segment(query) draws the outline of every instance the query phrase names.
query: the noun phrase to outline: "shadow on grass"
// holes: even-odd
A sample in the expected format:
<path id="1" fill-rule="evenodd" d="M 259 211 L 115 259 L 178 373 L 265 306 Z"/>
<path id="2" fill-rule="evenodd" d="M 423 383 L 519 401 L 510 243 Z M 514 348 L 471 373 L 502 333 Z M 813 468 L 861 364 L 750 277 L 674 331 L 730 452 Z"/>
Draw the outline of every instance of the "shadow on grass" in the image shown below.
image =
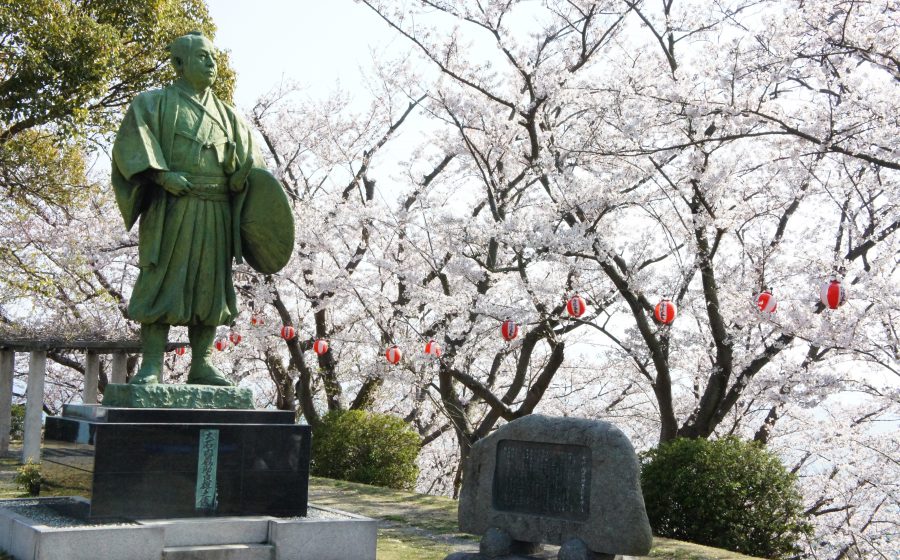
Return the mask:
<path id="1" fill-rule="evenodd" d="M 91 495 L 92 473 L 81 471 L 47 462 L 43 462 L 42 467 L 43 481 L 41 491 L 41 496 L 80 496 L 90 499 Z"/>

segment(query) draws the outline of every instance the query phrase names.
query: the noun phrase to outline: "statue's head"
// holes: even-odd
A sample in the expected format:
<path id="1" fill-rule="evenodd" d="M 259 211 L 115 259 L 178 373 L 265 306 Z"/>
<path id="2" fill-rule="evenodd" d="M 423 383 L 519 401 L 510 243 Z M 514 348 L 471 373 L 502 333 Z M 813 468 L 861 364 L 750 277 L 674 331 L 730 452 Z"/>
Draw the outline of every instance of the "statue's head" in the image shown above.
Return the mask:
<path id="1" fill-rule="evenodd" d="M 177 38 L 169 45 L 170 59 L 177 75 L 196 90 L 201 91 L 209 87 L 214 83 L 217 76 L 217 67 L 215 59 L 215 50 L 211 41 L 199 32 L 195 31 Z"/>

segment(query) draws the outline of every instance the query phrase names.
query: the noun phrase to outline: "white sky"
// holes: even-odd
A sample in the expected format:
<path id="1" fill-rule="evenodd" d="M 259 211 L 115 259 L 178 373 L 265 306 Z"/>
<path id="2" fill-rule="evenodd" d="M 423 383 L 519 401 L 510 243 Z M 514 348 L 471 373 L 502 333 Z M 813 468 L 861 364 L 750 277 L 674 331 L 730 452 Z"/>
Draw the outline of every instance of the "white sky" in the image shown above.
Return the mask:
<path id="1" fill-rule="evenodd" d="M 218 28 L 215 43 L 218 48 L 231 50 L 232 63 L 238 75 L 235 102 L 240 108 L 248 108 L 262 94 L 272 89 L 284 79 L 295 81 L 308 89 L 308 94 L 313 97 L 323 96 L 339 83 L 348 88 L 357 82 L 361 68 L 368 66 L 373 48 L 379 51 L 408 47 L 385 23 L 366 7 L 348 0 L 208 0 L 211 15 Z"/>

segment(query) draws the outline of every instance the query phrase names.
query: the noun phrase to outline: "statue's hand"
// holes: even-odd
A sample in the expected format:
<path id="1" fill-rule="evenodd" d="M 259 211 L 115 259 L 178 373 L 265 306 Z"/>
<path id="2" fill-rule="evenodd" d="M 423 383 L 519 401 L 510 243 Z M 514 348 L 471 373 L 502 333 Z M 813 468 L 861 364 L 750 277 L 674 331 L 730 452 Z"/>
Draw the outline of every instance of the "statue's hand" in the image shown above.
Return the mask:
<path id="1" fill-rule="evenodd" d="M 177 197 L 181 196 L 189 192 L 192 188 L 192 184 L 185 177 L 183 173 L 168 171 L 163 171 L 156 174 L 156 182 L 161 186 L 169 193 Z"/>

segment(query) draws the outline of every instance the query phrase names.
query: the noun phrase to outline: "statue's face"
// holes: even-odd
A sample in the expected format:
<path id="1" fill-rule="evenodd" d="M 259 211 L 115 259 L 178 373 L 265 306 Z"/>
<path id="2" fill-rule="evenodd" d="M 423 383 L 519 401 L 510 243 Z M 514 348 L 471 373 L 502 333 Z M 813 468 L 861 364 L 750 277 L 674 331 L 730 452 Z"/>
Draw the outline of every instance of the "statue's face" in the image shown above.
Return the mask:
<path id="1" fill-rule="evenodd" d="M 191 51 L 189 55 L 185 57 L 182 66 L 182 77 L 195 89 L 199 91 L 209 87 L 214 83 L 217 76 L 217 67 L 212 45 L 206 41 L 202 41 L 197 43 Z"/>

